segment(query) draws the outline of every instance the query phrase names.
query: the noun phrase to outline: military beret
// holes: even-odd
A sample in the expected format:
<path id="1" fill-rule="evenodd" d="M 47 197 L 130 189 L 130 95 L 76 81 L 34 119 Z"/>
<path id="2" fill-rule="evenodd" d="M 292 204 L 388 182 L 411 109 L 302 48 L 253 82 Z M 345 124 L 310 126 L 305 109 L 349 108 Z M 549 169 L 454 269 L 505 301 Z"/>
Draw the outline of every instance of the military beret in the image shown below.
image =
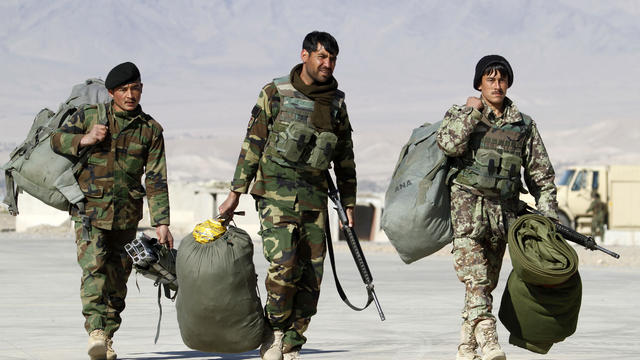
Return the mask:
<path id="1" fill-rule="evenodd" d="M 475 71 L 474 81 L 473 83 L 474 89 L 478 90 L 478 87 L 481 83 L 483 74 L 486 68 L 492 65 L 499 64 L 503 65 L 507 69 L 508 73 L 508 87 L 511 87 L 513 80 L 513 72 L 511 67 L 508 61 L 503 57 L 499 55 L 487 55 L 480 59 L 476 66 Z"/>
<path id="2" fill-rule="evenodd" d="M 140 79 L 140 73 L 136 65 L 131 62 L 125 62 L 118 65 L 111 69 L 106 78 L 105 83 L 105 87 L 110 90 L 122 85 L 130 83 Z"/>

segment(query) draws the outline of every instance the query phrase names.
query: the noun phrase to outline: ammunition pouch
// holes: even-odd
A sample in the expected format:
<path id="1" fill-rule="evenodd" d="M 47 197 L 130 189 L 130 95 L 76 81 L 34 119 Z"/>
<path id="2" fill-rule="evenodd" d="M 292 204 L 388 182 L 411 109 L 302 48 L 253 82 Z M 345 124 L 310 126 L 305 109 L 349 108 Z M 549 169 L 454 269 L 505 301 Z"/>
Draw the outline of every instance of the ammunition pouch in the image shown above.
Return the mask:
<path id="1" fill-rule="evenodd" d="M 284 131 L 278 132 L 273 132 L 269 139 L 269 143 L 267 146 L 267 153 L 275 158 L 274 160 L 283 166 L 313 170 L 324 170 L 328 169 L 338 140 L 337 136 L 331 132 L 324 132 L 318 133 L 311 127 L 301 122 L 293 122 L 288 125 Z"/>
<path id="2" fill-rule="evenodd" d="M 293 163 L 297 163 L 301 158 L 309 144 L 314 133 L 314 130 L 303 123 L 299 122 L 291 122 L 284 132 L 278 133 L 274 145 L 275 149 L 284 159 Z"/>
<path id="3" fill-rule="evenodd" d="M 307 164 L 311 167 L 318 170 L 325 170 L 329 168 L 330 163 L 338 138 L 333 132 L 322 132 L 316 137 L 315 146 L 311 151 Z"/>
<path id="4" fill-rule="evenodd" d="M 520 169 L 522 162 L 521 158 L 516 155 L 508 153 L 500 153 L 495 150 L 482 148 L 477 150 L 474 158 L 475 160 L 471 165 L 463 167 L 456 177 L 456 182 L 472 187 L 483 195 L 492 198 L 508 199 L 517 196 L 521 186 L 520 179 Z"/>

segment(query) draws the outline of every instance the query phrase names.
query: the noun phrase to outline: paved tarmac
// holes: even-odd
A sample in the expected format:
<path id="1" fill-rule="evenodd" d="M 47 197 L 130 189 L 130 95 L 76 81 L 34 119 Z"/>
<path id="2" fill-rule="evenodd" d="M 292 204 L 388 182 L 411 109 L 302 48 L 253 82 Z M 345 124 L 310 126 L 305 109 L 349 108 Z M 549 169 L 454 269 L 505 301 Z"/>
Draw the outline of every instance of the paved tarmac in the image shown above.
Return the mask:
<path id="1" fill-rule="evenodd" d="M 354 359 L 358 360 L 397 359 L 454 359 L 457 344 L 463 295 L 463 287 L 454 274 L 450 256 L 434 256 L 406 266 L 393 251 L 371 251 L 366 253 L 376 290 L 388 320 L 381 322 L 373 305 L 361 313 L 345 307 L 337 294 L 328 260 L 325 266 L 325 276 L 318 314 L 313 318 L 307 335 L 309 340 L 302 352 L 302 359 Z M 86 340 L 79 296 L 80 269 L 75 261 L 75 244 L 70 234 L 30 234 L 0 233 L 0 359 L 86 359 Z M 578 328 L 575 334 L 552 348 L 548 355 L 539 355 L 508 344 L 508 333 L 501 323 L 498 328 L 500 340 L 509 359 L 640 359 L 640 321 L 638 268 L 581 266 L 583 297 Z M 136 289 L 136 276 L 132 274 L 122 328 L 116 333 L 114 346 L 121 359 L 218 359 L 231 360 L 260 359 L 257 351 L 240 354 L 210 354 L 191 350 L 183 344 L 179 333 L 174 305 L 167 299 L 162 300 L 164 313 L 159 341 L 153 344 L 158 314 L 156 290 L 151 281 L 141 276 L 137 277 L 141 292 Z M 351 299 L 358 304 L 365 302 L 365 290 L 346 247 L 340 246 L 337 251 L 338 269 L 341 281 Z M 255 259 L 259 280 L 263 284 L 266 265 L 258 242 Z M 498 305 L 511 264 L 505 259 L 500 283 L 494 294 Z"/>

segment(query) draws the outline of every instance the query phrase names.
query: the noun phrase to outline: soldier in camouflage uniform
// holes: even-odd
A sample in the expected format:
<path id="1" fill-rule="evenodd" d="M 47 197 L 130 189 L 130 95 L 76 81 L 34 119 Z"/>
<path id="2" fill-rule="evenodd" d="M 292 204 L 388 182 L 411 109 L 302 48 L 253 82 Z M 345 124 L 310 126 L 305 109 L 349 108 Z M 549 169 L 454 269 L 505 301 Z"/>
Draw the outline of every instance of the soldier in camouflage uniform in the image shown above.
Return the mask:
<path id="1" fill-rule="evenodd" d="M 460 281 L 465 284 L 465 297 L 462 319 L 461 339 L 456 359 L 481 359 L 476 352 L 478 346 L 482 352 L 482 359 L 507 359 L 497 340 L 496 319 L 492 313 L 492 292 L 496 287 L 506 245 L 508 225 L 515 220 L 519 193 L 524 191 L 521 182 L 521 168 L 524 168 L 524 179 L 529 190 L 536 200 L 538 209 L 549 217 L 557 219 L 556 188 L 554 184 L 554 171 L 535 123 L 530 117 L 522 113 L 505 94 L 513 81 L 513 72 L 507 60 L 497 55 L 490 55 L 482 58 L 477 64 L 473 88 L 481 92 L 481 97 L 469 97 L 465 106 L 454 105 L 446 113 L 437 135 L 438 145 L 451 160 L 451 212 L 454 235 L 453 245 L 454 267 Z"/>
<path id="2" fill-rule="evenodd" d="M 105 83 L 113 102 L 106 104 L 106 114 L 101 114 L 97 105 L 87 106 L 66 121 L 52 137 L 51 146 L 58 153 L 77 158 L 83 148 L 90 147 L 91 154 L 77 176 L 78 182 L 87 199 L 80 207 L 69 209 L 75 224 L 78 263 L 82 269 L 81 298 L 86 330 L 89 334 L 89 354 L 91 359 L 114 359 L 118 357 L 112 347 L 112 337 L 121 324 L 120 314 L 125 307 L 126 283 L 132 268 L 131 260 L 124 251 L 124 244 L 134 239 L 138 223 L 142 216 L 143 196 L 147 196 L 152 226 L 156 227 L 156 232 L 160 243 L 173 247 L 173 238 L 169 230 L 169 208 L 166 167 L 162 127 L 150 116 L 144 113 L 139 104 L 143 85 L 140 81 L 140 73 L 134 64 L 127 62 L 117 66 L 108 73 Z M 141 176 L 146 175 L 144 188 L 141 183 Z"/>
<path id="3" fill-rule="evenodd" d="M 260 357 L 271 360 L 298 359 L 300 347 L 307 341 L 303 335 L 316 311 L 323 271 L 323 264 L 326 250 L 324 226 L 326 217 L 328 186 L 323 173 L 333 161 L 339 191 L 352 227 L 356 193 L 356 177 L 350 125 L 344 101 L 344 93 L 337 89 L 337 82 L 332 75 L 338 52 L 337 42 L 329 33 L 313 32 L 305 37 L 301 54 L 302 63 L 294 67 L 288 75 L 277 79 L 264 86 L 253 109 L 228 198 L 219 208 L 220 213 L 229 218 L 237 206 L 240 194 L 248 192 L 250 181 L 256 180 L 250 192 L 256 200 L 260 221 L 264 256 L 270 264 L 266 279 L 267 298 L 265 309 L 268 326 Z"/>
<path id="4" fill-rule="evenodd" d="M 593 237 L 599 237 L 600 241 L 604 235 L 604 226 L 606 222 L 608 211 L 606 203 L 600 200 L 600 196 L 596 191 L 592 191 L 592 201 L 589 207 L 586 211 L 586 213 L 593 213 L 591 221 L 591 233 Z"/>

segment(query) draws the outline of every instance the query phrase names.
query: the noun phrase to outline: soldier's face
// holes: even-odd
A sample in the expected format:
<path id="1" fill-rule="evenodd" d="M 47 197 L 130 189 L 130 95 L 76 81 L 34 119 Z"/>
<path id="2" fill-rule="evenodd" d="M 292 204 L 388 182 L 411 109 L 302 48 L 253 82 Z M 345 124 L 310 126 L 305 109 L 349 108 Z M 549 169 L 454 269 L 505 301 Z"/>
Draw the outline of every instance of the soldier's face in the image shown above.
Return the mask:
<path id="1" fill-rule="evenodd" d="M 109 93 L 113 99 L 114 103 L 114 109 L 117 111 L 131 111 L 136 109 L 140 101 L 143 85 L 141 82 L 135 82 L 127 84 L 115 88 L 109 91 Z"/>
<path id="2" fill-rule="evenodd" d="M 305 78 L 310 79 L 315 83 L 325 83 L 331 78 L 336 64 L 337 56 L 329 53 L 321 44 L 317 44 L 317 50 L 310 53 L 306 50 L 302 49 L 301 58 L 303 63 L 302 76 L 303 82 Z"/>
<path id="3" fill-rule="evenodd" d="M 501 74 L 497 70 L 487 75 L 483 75 L 481 83 L 479 87 L 483 98 L 489 103 L 497 109 L 501 109 L 508 89 L 508 77 Z"/>

